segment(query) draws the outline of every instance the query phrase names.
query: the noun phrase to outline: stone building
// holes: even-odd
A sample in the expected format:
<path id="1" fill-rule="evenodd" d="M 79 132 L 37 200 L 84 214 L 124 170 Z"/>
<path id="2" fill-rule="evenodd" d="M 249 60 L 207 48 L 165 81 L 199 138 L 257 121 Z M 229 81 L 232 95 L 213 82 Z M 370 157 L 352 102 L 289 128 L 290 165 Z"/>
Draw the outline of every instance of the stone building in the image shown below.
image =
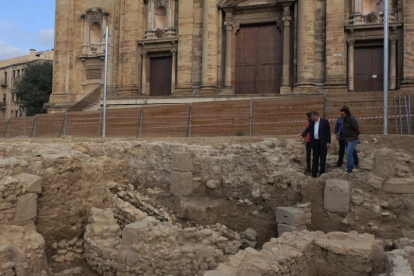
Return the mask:
<path id="1" fill-rule="evenodd" d="M 173 0 L 107 0 L 103 1 L 57 0 L 55 38 L 54 87 L 51 99 L 52 111 L 75 103 L 103 83 L 104 47 L 104 30 L 107 25 L 110 31 L 110 52 L 108 84 L 120 99 L 124 95 L 138 99 L 156 96 L 172 99 L 176 96 L 208 96 L 215 97 L 245 94 L 258 94 L 377 91 L 382 90 L 383 76 L 383 0 Z M 389 40 L 390 70 L 390 89 L 403 89 L 412 88 L 414 81 L 414 0 L 390 0 L 390 36 Z"/>
<path id="2" fill-rule="evenodd" d="M 18 117 L 22 116 L 22 112 L 19 108 L 15 103 L 12 95 L 10 91 L 13 87 L 14 83 L 14 80 L 22 76 L 26 67 L 28 63 L 43 61 L 53 61 L 53 50 L 43 51 L 37 51 L 31 48 L 29 55 L 26 55 L 8 59 L 0 60 L 0 97 L 2 97 L 0 100 L 0 119 L 9 119 L 12 117 Z"/>

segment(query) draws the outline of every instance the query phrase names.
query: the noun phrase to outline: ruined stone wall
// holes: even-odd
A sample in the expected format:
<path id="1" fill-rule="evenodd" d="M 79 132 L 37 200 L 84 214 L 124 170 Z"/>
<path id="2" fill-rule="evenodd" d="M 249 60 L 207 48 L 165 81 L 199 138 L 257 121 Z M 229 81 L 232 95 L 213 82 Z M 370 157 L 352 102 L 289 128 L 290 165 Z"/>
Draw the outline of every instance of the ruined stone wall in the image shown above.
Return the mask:
<path id="1" fill-rule="evenodd" d="M 111 275 L 128 275 L 132 273 L 136 275 L 201 275 L 207 270 L 212 269 L 227 258 L 224 254 L 235 254 L 240 247 L 240 236 L 219 224 L 211 228 L 200 228 L 192 227 L 183 229 L 180 225 L 175 225 L 170 222 L 160 222 L 151 216 L 127 225 L 122 231 L 121 238 L 121 230 L 114 217 L 113 213 L 110 209 L 102 210 L 93 208 L 85 234 L 85 241 L 86 257 L 88 264 L 100 274 Z"/>
<path id="2" fill-rule="evenodd" d="M 301 232 L 287 233 L 276 239 L 274 238 L 267 243 L 263 245 L 263 249 L 259 251 L 249 248 L 239 252 L 235 255 L 230 257 L 227 263 L 220 264 L 216 270 L 205 273 L 204 276 L 260 276 L 275 275 L 298 276 L 329 276 L 336 275 L 340 276 L 363 275 L 372 275 L 382 271 L 383 251 L 380 242 L 376 240 L 373 235 L 360 235 L 355 232 L 347 233 L 334 232 L 327 234 L 320 232 L 309 232 L 305 230 Z"/>

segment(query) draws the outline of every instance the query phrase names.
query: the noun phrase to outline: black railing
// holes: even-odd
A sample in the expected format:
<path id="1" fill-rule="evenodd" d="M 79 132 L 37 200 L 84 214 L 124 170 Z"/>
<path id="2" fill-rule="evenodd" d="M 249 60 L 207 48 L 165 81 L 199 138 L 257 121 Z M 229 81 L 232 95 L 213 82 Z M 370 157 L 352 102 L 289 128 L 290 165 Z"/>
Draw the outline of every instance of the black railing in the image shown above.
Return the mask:
<path id="1" fill-rule="evenodd" d="M 93 104 L 100 100 L 102 93 L 102 89 L 103 85 L 99 85 L 99 86 L 81 100 L 67 109 L 68 112 L 77 112 L 82 111 L 89 107 Z"/>

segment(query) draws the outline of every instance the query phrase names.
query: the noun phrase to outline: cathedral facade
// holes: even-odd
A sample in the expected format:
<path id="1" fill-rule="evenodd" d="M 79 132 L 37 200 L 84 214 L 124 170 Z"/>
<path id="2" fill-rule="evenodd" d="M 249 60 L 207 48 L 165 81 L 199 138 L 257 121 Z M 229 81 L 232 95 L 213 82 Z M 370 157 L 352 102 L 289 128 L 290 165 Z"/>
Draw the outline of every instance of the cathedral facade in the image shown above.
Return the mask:
<path id="1" fill-rule="evenodd" d="M 120 96 L 139 97 L 209 96 L 255 94 L 260 95 L 297 93 L 379 91 L 383 89 L 383 0 L 87 0 L 57 0 L 56 10 L 54 76 L 54 89 L 50 100 L 52 110 L 60 110 L 77 102 L 104 82 L 105 28 L 109 27 L 110 35 L 108 85 Z M 390 74 L 390 90 L 414 88 L 414 0 L 390 0 L 389 70 Z"/>

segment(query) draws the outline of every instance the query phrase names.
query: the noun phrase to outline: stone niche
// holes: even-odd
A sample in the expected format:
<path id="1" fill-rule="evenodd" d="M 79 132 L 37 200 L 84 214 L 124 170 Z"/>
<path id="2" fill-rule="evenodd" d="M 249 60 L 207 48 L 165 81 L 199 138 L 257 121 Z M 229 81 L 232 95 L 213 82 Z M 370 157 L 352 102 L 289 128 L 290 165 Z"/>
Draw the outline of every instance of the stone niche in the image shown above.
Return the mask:
<path id="1" fill-rule="evenodd" d="M 93 56 L 100 55 L 104 55 L 105 40 L 104 35 L 107 24 L 109 13 L 105 10 L 98 7 L 88 9 L 82 13 L 81 17 L 84 21 L 83 33 L 82 54 L 87 56 L 91 55 Z"/>
<path id="2" fill-rule="evenodd" d="M 147 6 L 147 29 L 144 36 L 145 39 L 150 39 L 163 38 L 174 37 L 176 33 L 175 22 L 176 0 L 144 0 Z"/>
<path id="3" fill-rule="evenodd" d="M 352 0 L 352 14 L 350 17 L 350 23 L 355 25 L 362 24 L 378 24 L 383 22 L 384 0 Z M 390 17 L 389 16 L 390 23 L 396 21 L 397 16 L 398 4 L 398 0 L 390 0 L 389 5 Z"/>

